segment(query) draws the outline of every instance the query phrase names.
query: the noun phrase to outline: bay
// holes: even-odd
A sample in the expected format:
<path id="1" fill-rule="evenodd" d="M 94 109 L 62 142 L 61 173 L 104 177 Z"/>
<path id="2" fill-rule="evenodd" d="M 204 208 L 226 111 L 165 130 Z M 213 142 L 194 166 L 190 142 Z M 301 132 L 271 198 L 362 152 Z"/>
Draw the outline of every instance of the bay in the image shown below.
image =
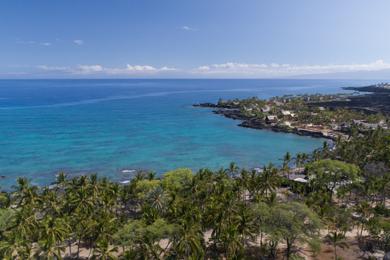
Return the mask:
<path id="1" fill-rule="evenodd" d="M 218 80 L 120 79 L 112 80 L 0 80 L 0 175 L 4 176 L 0 181 L 0 186 L 7 188 L 14 184 L 17 177 L 28 177 L 34 184 L 43 185 L 51 183 L 59 171 L 64 171 L 71 175 L 97 172 L 101 176 L 106 176 L 114 180 L 123 180 L 125 172 L 134 169 L 146 169 L 160 173 L 180 167 L 188 167 L 194 170 L 206 167 L 214 169 L 228 166 L 233 160 L 241 167 L 258 167 L 268 163 L 280 164 L 282 156 L 288 151 L 293 154 L 300 152 L 309 152 L 321 146 L 324 140 L 282 133 L 237 127 L 238 122 L 213 114 L 211 110 L 192 107 L 192 104 L 202 102 L 215 102 L 220 98 L 242 98 L 255 96 L 263 98 L 287 94 L 316 93 L 333 93 L 342 92 L 342 87 L 367 85 L 374 82 L 351 80 L 291 80 L 287 79 L 261 80 L 222 79 Z"/>

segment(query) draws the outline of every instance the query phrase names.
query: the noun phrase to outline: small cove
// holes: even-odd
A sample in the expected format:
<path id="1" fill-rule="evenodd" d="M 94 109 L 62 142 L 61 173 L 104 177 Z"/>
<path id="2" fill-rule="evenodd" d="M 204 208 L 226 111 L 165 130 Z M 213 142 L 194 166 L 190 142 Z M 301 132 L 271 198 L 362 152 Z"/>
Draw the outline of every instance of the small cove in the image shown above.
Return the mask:
<path id="1" fill-rule="evenodd" d="M 309 152 L 321 146 L 323 140 L 314 138 L 261 130 L 248 129 L 237 126 L 239 122 L 213 114 L 210 110 L 193 108 L 192 104 L 200 102 L 215 102 L 220 98 L 241 98 L 255 96 L 263 98 L 286 94 L 315 93 L 333 93 L 341 91 L 341 87 L 365 85 L 367 81 L 293 80 L 1 80 L 0 85 L 0 146 L 2 150 L 0 157 L 0 175 L 6 176 L 0 180 L 0 187 L 9 187 L 14 184 L 17 177 L 26 177 L 36 184 L 50 184 L 60 170 L 71 174 L 94 173 L 119 181 L 124 179 L 123 170 L 146 169 L 162 173 L 168 170 L 183 167 L 188 167 L 194 170 L 204 167 L 215 169 L 226 167 L 233 161 L 241 167 L 256 167 L 269 163 L 279 164 L 285 152 Z"/>

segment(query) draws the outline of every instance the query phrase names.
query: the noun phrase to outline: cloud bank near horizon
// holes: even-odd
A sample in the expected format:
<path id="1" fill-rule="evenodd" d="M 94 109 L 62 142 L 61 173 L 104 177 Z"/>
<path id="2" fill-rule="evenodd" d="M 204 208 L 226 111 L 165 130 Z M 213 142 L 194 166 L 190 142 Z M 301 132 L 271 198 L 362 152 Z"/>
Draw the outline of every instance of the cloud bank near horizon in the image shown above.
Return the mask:
<path id="1" fill-rule="evenodd" d="M 269 64 L 253 64 L 229 62 L 221 64 L 203 65 L 193 70 L 194 73 L 209 75 L 238 75 L 252 77 L 250 76 L 271 77 L 275 77 L 298 76 L 302 75 L 325 74 L 349 72 L 370 71 L 377 71 L 390 69 L 390 64 L 382 60 L 377 60 L 373 62 L 365 64 L 341 64 L 319 65 L 297 65 L 273 63 Z"/>
<path id="2" fill-rule="evenodd" d="M 42 65 L 37 66 L 37 69 L 44 72 L 53 73 L 60 73 L 66 75 L 111 75 L 113 76 L 118 75 L 118 76 L 122 75 L 126 76 L 137 75 L 141 75 L 156 74 L 160 73 L 176 71 L 178 69 L 165 66 L 158 68 L 153 66 L 147 65 L 132 65 L 128 64 L 124 67 L 106 67 L 98 64 L 96 65 L 80 65 L 73 67 L 52 66 Z"/>
<path id="3" fill-rule="evenodd" d="M 51 76 L 78 77 L 100 77 L 172 77 L 227 78 L 270 78 L 321 75 L 357 72 L 372 72 L 390 70 L 390 64 L 380 59 L 373 62 L 367 63 L 339 64 L 317 65 L 303 65 L 281 64 L 277 63 L 265 64 L 230 62 L 216 64 L 202 65 L 195 68 L 184 69 L 167 66 L 163 66 L 159 67 L 150 65 L 134 65 L 128 64 L 123 67 L 109 67 L 98 64 L 87 65 L 87 64 L 72 66 L 57 66 L 41 65 L 33 67 L 30 73 L 23 73 L 23 75 L 30 74 L 30 75 Z"/>

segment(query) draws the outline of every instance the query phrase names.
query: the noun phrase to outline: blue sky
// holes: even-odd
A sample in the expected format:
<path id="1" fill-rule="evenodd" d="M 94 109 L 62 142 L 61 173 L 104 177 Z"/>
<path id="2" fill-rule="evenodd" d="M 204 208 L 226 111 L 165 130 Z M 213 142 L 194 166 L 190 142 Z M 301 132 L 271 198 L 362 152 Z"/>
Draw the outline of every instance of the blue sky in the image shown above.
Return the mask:
<path id="1" fill-rule="evenodd" d="M 363 71 L 390 70 L 390 22 L 389 18 L 390 0 L 328 0 L 324 1 L 302 0 L 287 1 L 283 0 L 149 0 L 75 0 L 71 1 L 49 0 L 23 1 L 15 0 L 1 0 L 0 5 L 0 78 L 13 77 L 27 78 L 36 77 L 202 77 L 285 77 L 299 75 Z"/>

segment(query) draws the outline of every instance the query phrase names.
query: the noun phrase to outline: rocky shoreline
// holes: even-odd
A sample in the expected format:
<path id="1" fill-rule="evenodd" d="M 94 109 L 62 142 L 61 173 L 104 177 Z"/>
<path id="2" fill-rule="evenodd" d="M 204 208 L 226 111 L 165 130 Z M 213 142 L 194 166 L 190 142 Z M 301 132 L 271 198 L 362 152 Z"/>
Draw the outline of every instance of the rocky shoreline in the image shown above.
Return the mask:
<path id="1" fill-rule="evenodd" d="M 317 138 L 323 138 L 335 140 L 339 138 L 347 138 L 354 127 L 363 134 L 371 129 L 375 129 L 380 127 L 386 129 L 390 128 L 387 124 L 389 120 L 390 110 L 390 83 L 380 83 L 380 84 L 362 87 L 351 87 L 343 89 L 367 93 L 355 95 L 355 93 L 347 94 L 319 95 L 321 94 L 276 97 L 266 100 L 261 100 L 255 97 L 241 100 L 237 99 L 231 100 L 219 100 L 218 103 L 202 103 L 193 105 L 196 107 L 213 108 L 213 113 L 221 115 L 227 118 L 241 121 L 238 125 L 242 127 L 257 129 L 264 129 L 276 132 L 291 133 L 303 136 L 309 136 Z"/>
<path id="2" fill-rule="evenodd" d="M 349 98 L 348 102 L 332 102 L 324 103 L 323 105 L 333 108 L 342 107 L 358 110 L 364 111 L 370 114 L 373 113 L 379 113 L 390 114 L 390 84 L 386 83 L 381 83 L 379 84 L 361 87 L 346 87 L 342 89 L 356 91 L 360 93 L 365 93 L 362 95 L 353 95 Z"/>
<path id="3" fill-rule="evenodd" d="M 264 130 L 270 130 L 275 132 L 279 132 L 296 134 L 302 136 L 308 136 L 316 138 L 322 138 L 334 140 L 336 139 L 336 136 L 330 135 L 325 134 L 324 132 L 311 130 L 302 128 L 293 128 L 285 127 L 278 125 L 266 124 L 263 120 L 255 118 L 251 118 L 244 115 L 237 109 L 223 107 L 213 103 L 201 103 L 199 104 L 194 104 L 193 107 L 210 108 L 214 108 L 213 113 L 224 116 L 224 117 L 235 120 L 240 120 L 241 122 L 237 126 L 248 128 Z"/>

